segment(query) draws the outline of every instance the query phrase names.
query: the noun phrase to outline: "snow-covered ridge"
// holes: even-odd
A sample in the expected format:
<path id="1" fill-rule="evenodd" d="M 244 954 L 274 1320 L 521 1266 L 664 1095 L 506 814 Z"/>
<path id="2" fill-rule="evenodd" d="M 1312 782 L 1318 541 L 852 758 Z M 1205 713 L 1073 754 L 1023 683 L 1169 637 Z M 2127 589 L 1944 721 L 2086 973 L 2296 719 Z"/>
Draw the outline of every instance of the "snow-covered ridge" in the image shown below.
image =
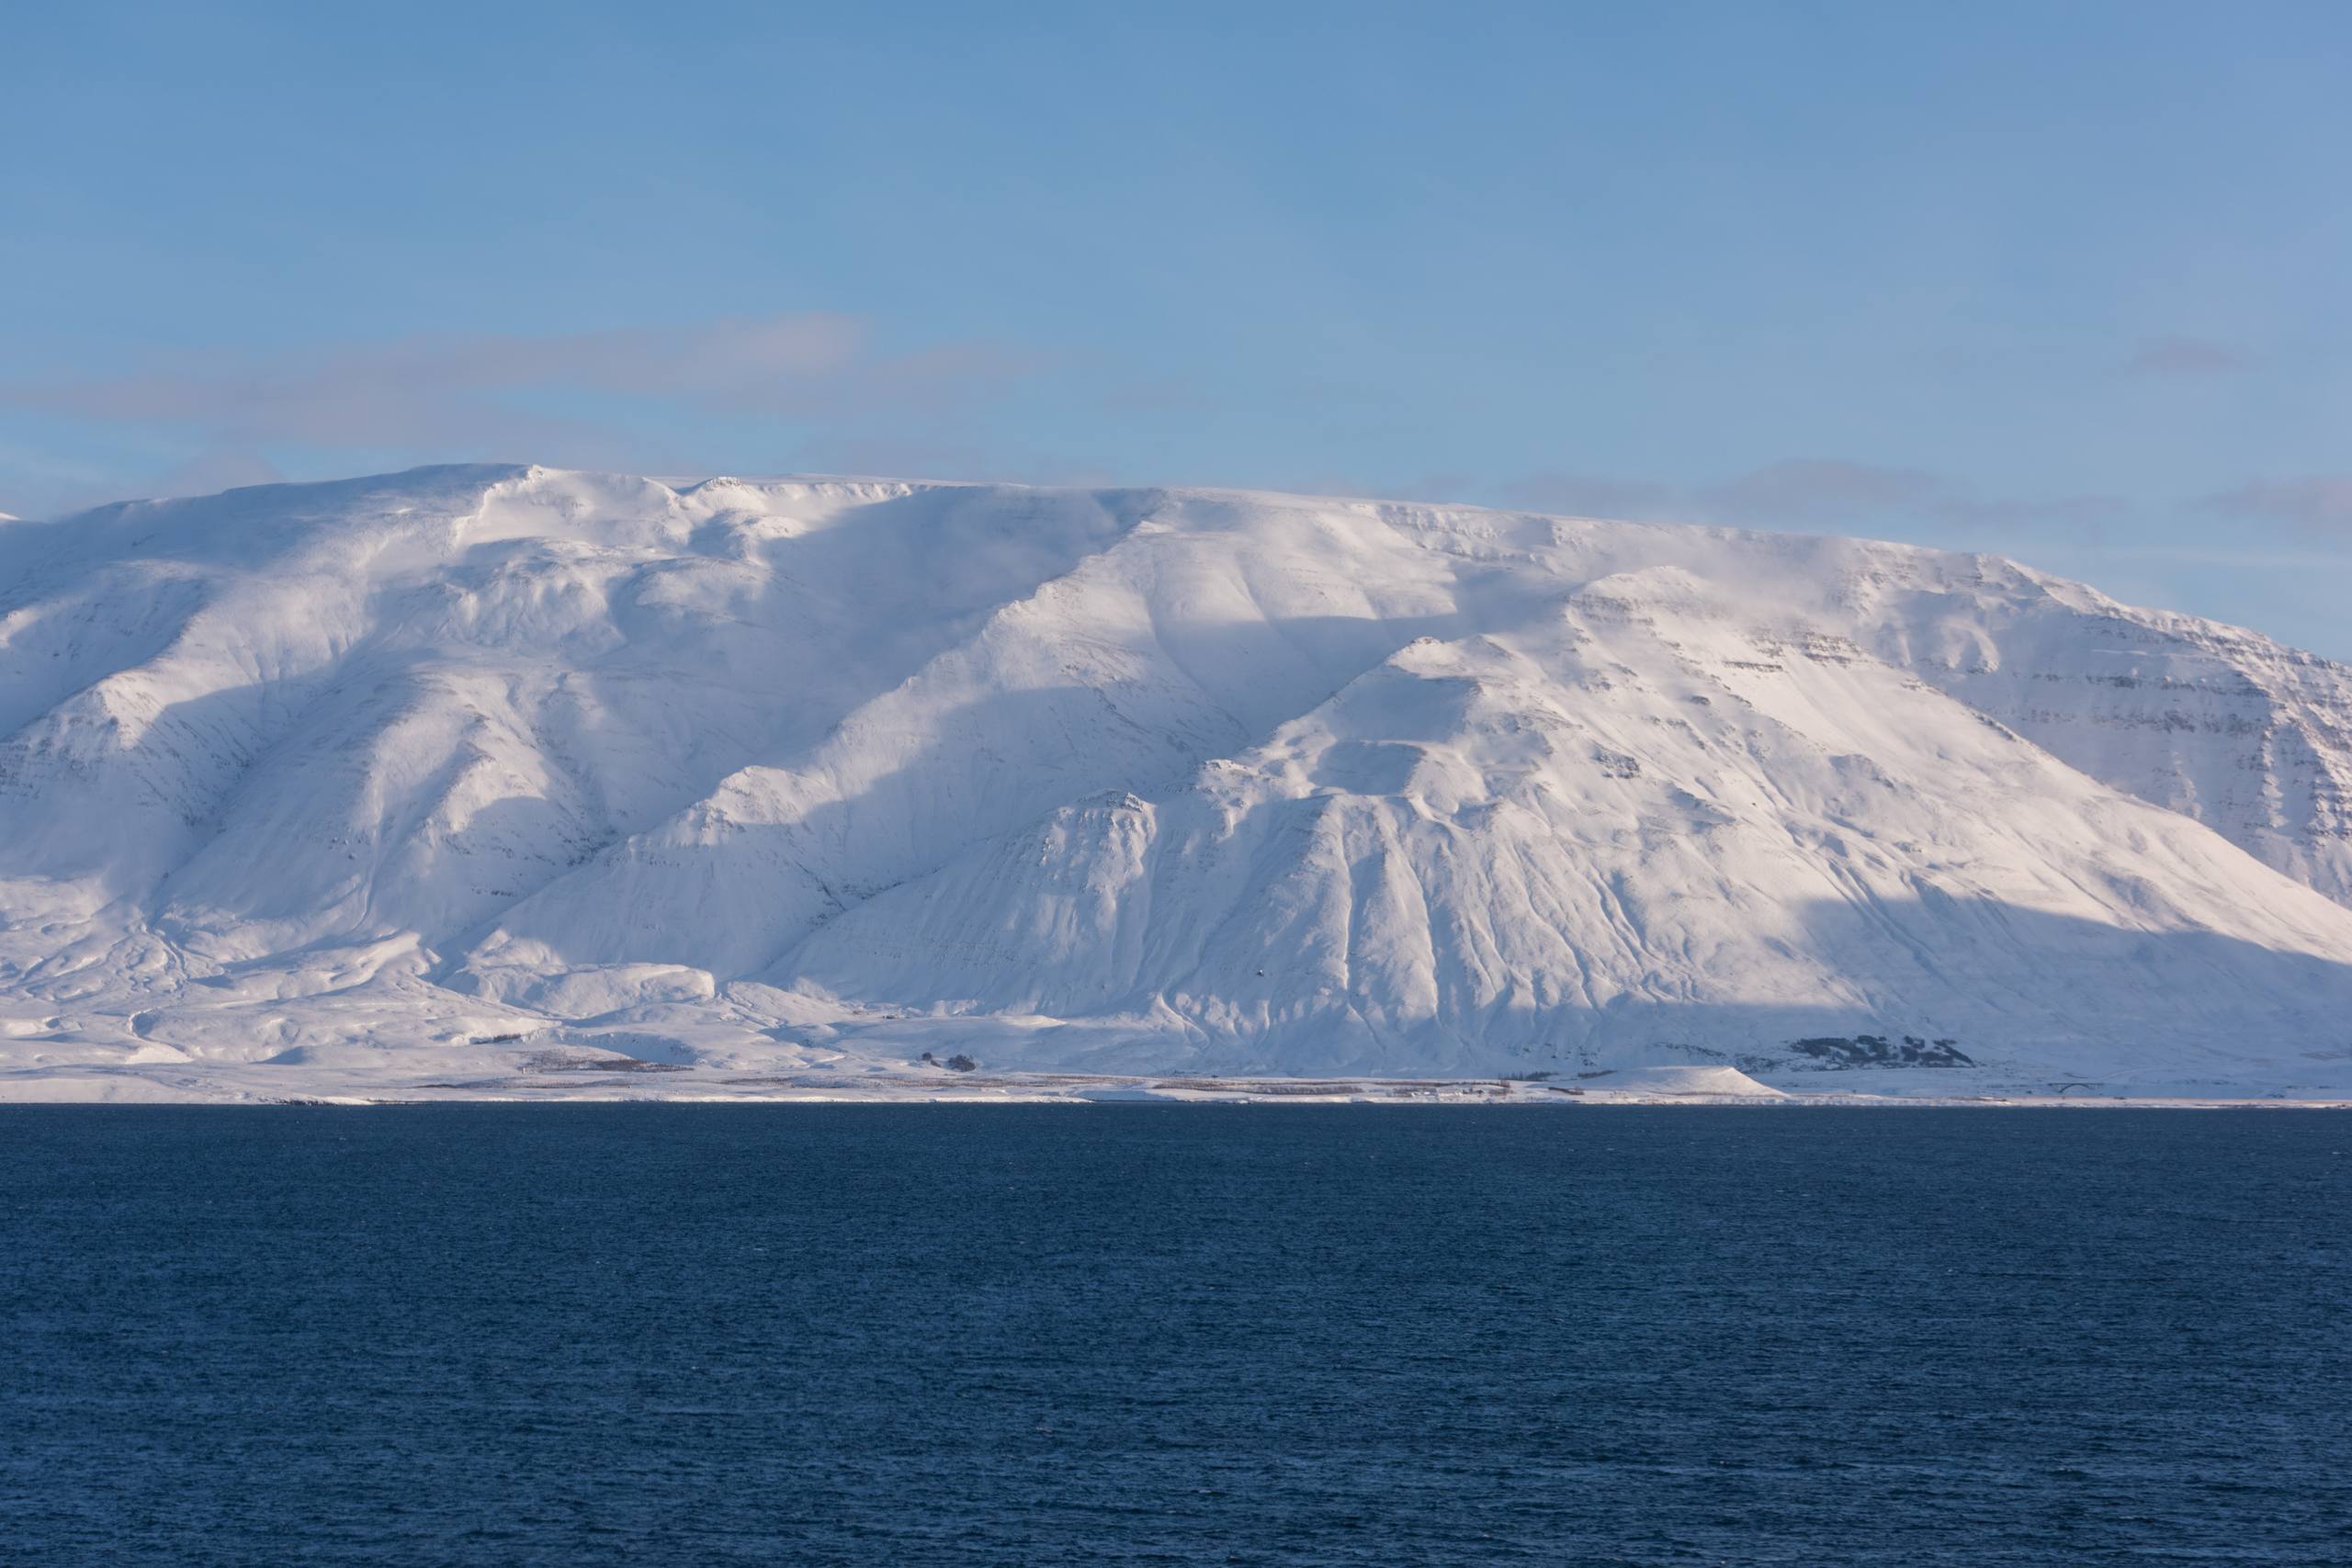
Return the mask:
<path id="1" fill-rule="evenodd" d="M 674 482 L 518 468 L 463 468 L 117 507 L 0 529 L 0 1071 L 304 1086 L 519 1073 L 551 1061 L 718 1073 L 842 1071 L 967 1052 L 989 1066 L 1272 1075 L 1573 1073 L 1710 1062 L 1788 1082 L 2093 1081 L 2321 1094 L 2352 1076 L 2352 671 L 2231 627 L 2127 606 L 2007 561 L 1886 544 L 1218 491 L 1056 491 L 827 479 Z"/>

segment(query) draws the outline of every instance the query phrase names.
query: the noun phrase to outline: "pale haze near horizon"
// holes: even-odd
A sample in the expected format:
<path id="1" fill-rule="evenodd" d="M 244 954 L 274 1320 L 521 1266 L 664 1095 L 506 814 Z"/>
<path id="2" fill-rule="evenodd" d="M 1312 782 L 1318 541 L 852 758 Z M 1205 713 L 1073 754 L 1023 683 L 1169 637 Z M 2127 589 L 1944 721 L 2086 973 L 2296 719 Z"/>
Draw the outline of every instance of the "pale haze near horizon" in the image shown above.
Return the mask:
<path id="1" fill-rule="evenodd" d="M 2352 222 L 2338 197 L 2352 141 L 2352 11 L 2319 4 L 1911 6 L 1760 5 L 1112 9 L 416 6 L 345 17 L 288 6 L 57 8 L 12 22 L 0 213 L 0 511 L 47 516 L 106 500 L 450 461 L 512 460 L 664 473 L 843 471 L 1055 482 L 1230 484 L 1870 535 L 2008 554 L 2131 599 L 2235 621 L 2335 657 L 2352 657 L 2352 369 L 2342 298 Z"/>

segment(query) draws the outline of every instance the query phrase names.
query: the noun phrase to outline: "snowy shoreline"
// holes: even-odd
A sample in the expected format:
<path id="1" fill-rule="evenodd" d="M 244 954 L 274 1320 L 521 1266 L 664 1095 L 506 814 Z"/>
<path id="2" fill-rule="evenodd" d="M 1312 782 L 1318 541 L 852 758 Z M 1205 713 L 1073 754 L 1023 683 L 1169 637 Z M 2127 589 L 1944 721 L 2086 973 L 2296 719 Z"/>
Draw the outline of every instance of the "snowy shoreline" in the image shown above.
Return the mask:
<path id="1" fill-rule="evenodd" d="M 2127 1086 L 2057 1090 L 1984 1086 L 1970 1093 L 1897 1092 L 1768 1086 L 1728 1068 L 1698 1067 L 1605 1074 L 1576 1085 L 1506 1078 L 1260 1077 L 1002 1073 L 956 1078 L 883 1072 L 785 1076 L 692 1071 L 550 1081 L 549 1076 L 404 1081 L 384 1078 L 287 1085 L 267 1083 L 267 1075 L 238 1072 L 170 1078 L 113 1069 L 0 1074 L 0 1107 L 40 1104 L 235 1106 L 591 1103 L 811 1105 L 818 1104 L 1061 1105 L 1111 1104 L 1604 1107 L 1675 1105 L 1866 1109 L 1977 1108 L 1995 1109 L 2352 1110 L 2352 1097 L 2131 1092 Z"/>

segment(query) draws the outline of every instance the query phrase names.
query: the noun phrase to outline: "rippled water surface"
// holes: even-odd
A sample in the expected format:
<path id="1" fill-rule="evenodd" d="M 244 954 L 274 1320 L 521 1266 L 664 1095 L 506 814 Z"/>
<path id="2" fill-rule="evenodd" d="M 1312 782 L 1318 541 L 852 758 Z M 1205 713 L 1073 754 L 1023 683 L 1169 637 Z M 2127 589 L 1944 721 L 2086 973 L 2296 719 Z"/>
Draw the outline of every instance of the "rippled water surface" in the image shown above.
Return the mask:
<path id="1" fill-rule="evenodd" d="M 447 1106 L 366 1110 L 9 1109 L 0 1118 L 0 1561 L 38 1564 L 1771 1563 L 2352 1562 L 2352 1117 L 2331 1113 L 1464 1108 Z"/>

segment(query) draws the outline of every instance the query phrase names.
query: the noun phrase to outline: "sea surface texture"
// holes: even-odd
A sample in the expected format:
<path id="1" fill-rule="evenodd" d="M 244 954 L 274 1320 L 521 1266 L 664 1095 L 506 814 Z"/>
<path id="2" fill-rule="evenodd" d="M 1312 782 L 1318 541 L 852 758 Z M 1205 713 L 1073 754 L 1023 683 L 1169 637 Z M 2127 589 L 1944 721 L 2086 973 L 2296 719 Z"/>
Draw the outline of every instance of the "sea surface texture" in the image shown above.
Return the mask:
<path id="1" fill-rule="evenodd" d="M 2346 1563 L 2352 1554 L 2352 1121 L 2329 1112 L 600 1106 L 7 1110 L 0 1122 L 0 1560 L 14 1564 L 668 1564 Z"/>

